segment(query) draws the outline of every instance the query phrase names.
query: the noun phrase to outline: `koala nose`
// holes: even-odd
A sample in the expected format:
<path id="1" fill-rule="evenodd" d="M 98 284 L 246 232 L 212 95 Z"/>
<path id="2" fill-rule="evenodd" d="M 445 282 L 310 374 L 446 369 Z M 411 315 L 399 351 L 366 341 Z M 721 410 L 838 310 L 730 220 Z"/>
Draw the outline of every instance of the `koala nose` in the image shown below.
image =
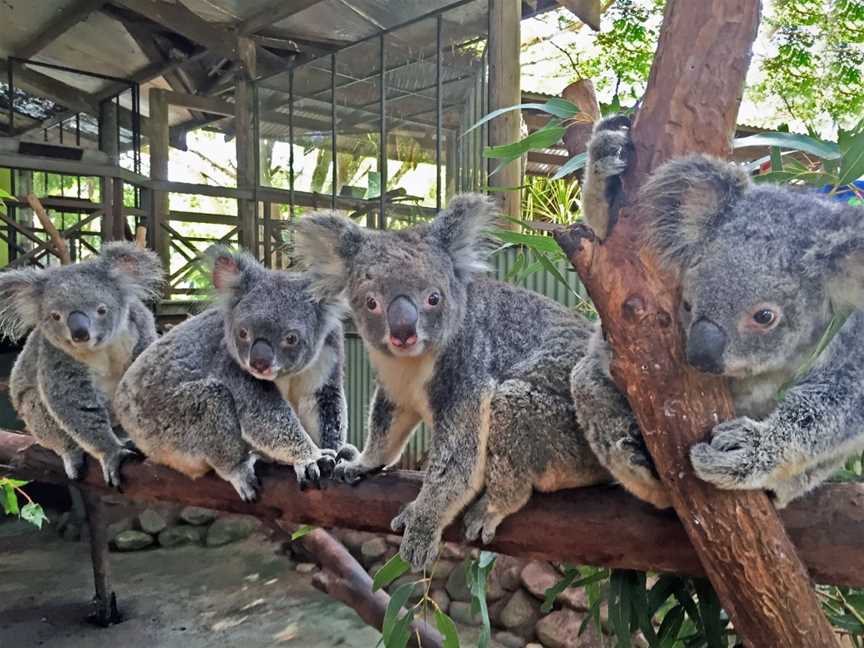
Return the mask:
<path id="1" fill-rule="evenodd" d="M 412 301 L 407 296 L 397 296 L 390 304 L 387 311 L 387 318 L 390 334 L 390 340 L 393 345 L 399 347 L 409 347 L 416 343 L 417 339 L 416 332 L 416 326 L 418 318 L 418 310 Z"/>
<path id="2" fill-rule="evenodd" d="M 67 318 L 67 324 L 72 340 L 76 342 L 87 342 L 90 338 L 90 318 L 82 312 L 78 311 L 72 311 Z"/>
<path id="3" fill-rule="evenodd" d="M 263 374 L 267 373 L 272 367 L 275 355 L 273 348 L 268 341 L 261 339 L 256 339 L 250 350 L 249 365 L 257 372 Z"/>
<path id="4" fill-rule="evenodd" d="M 718 374 L 723 373 L 723 354 L 727 341 L 726 333 L 716 324 L 707 318 L 700 318 L 690 328 L 686 343 L 687 360 L 689 364 L 699 370 L 707 373 Z"/>

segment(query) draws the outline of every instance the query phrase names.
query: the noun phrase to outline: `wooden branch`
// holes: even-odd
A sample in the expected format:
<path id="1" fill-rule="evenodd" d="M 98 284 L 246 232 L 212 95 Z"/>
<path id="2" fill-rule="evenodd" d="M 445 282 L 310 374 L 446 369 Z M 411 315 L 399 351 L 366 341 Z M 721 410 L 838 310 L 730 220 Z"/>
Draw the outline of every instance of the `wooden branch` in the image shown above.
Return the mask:
<path id="1" fill-rule="evenodd" d="M 302 538 L 303 547 L 314 556 L 321 570 L 313 576 L 313 586 L 355 610 L 365 623 L 380 631 L 383 626 L 385 613 L 391 597 L 382 590 L 372 593 L 372 579 L 346 548 L 328 533 L 320 529 L 316 529 Z M 420 619 L 416 619 L 412 624 L 412 638 L 409 644 L 418 648 L 442 648 L 443 641 L 439 633 Z"/>
<path id="2" fill-rule="evenodd" d="M 688 456 L 690 446 L 709 435 L 715 423 L 735 415 L 724 381 L 697 373 L 685 364 L 678 319 L 680 292 L 677 281 L 659 268 L 655 258 L 646 250 L 640 251 L 640 225 L 634 209 L 627 209 L 606 243 L 597 245 L 588 232 L 575 228 L 557 238 L 579 273 L 600 314 L 615 357 L 611 368 L 617 383 L 628 396 L 662 480 L 669 489 L 676 511 L 739 636 L 747 646 L 821 647 L 839 645 L 821 609 L 805 569 L 768 498 L 762 492 L 719 491 L 694 476 Z M 623 181 L 628 195 L 633 196 L 648 172 L 670 157 L 696 151 L 727 156 L 759 17 L 759 0 L 669 0 L 661 35 L 644 102 L 632 129 L 637 161 Z"/>
<path id="3" fill-rule="evenodd" d="M 60 259 L 62 265 L 68 265 L 72 262 L 68 246 L 60 233 L 54 225 L 45 209 L 35 194 L 29 193 L 26 197 L 28 203 L 33 210 L 43 227 L 50 237 L 54 251 Z"/>
<path id="4" fill-rule="evenodd" d="M 702 575 L 704 571 L 681 525 L 674 515 L 653 509 L 618 488 L 598 487 L 535 495 L 523 510 L 503 521 L 489 550 L 527 558 L 640 570 Z M 211 474 L 193 482 L 170 469 L 147 462 L 123 465 L 124 496 L 141 501 L 166 500 L 256 516 L 268 520 L 284 519 L 328 527 L 341 527 L 390 534 L 390 522 L 405 504 L 414 500 L 421 486 L 421 475 L 409 471 L 381 475 L 353 487 L 326 482 L 326 490 L 300 491 L 290 468 L 262 465 L 257 469 L 263 483 L 260 500 L 253 504 L 243 503 L 229 484 Z M 813 577 L 820 582 L 848 586 L 864 586 L 864 485 L 827 485 L 783 511 L 784 521 Z M 50 483 L 68 483 L 59 457 L 35 444 L 33 437 L 0 430 L 0 473 Z M 107 490 L 96 462 L 89 461 L 82 485 Z M 445 531 L 445 539 L 462 542 L 459 520 Z M 738 553 L 750 551 L 743 546 Z"/>

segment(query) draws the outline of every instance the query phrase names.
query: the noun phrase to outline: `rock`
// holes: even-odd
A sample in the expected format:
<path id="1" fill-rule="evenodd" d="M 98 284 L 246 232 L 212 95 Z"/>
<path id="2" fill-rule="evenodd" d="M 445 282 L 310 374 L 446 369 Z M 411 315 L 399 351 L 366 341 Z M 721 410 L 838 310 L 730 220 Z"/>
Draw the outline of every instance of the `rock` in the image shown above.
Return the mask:
<path id="1" fill-rule="evenodd" d="M 472 598 L 466 579 L 466 567 L 467 563 L 461 563 L 452 570 L 447 579 L 446 586 L 446 590 L 452 601 L 470 602 Z"/>
<path id="2" fill-rule="evenodd" d="M 144 532 L 135 530 L 127 530 L 119 533 L 113 540 L 114 547 L 119 551 L 134 551 L 142 549 L 153 544 L 154 540 L 152 536 Z"/>
<path id="3" fill-rule="evenodd" d="M 451 560 L 462 561 L 467 557 L 468 551 L 459 545 L 449 542 L 443 544 L 441 552 L 441 558 Z"/>
<path id="4" fill-rule="evenodd" d="M 505 590 L 512 592 L 517 590 L 521 585 L 521 572 L 525 564 L 524 560 L 501 554 L 499 554 L 493 567 L 490 577 L 494 576 Z"/>
<path id="5" fill-rule="evenodd" d="M 226 516 L 216 520 L 207 530 L 206 545 L 212 547 L 220 546 L 246 538 L 257 528 L 258 524 L 255 519 L 244 516 Z"/>
<path id="6" fill-rule="evenodd" d="M 180 519 L 189 524 L 195 526 L 199 526 L 209 524 L 215 520 L 217 516 L 216 511 L 199 507 L 189 506 L 182 509 L 180 513 Z"/>
<path id="7" fill-rule="evenodd" d="M 500 581 L 500 573 L 496 573 L 493 569 L 487 578 L 486 587 L 486 596 L 487 602 L 493 602 L 502 599 L 509 593 L 502 585 Z"/>
<path id="8" fill-rule="evenodd" d="M 130 517 L 126 517 L 108 525 L 107 530 L 107 535 L 109 542 L 122 532 L 133 529 L 134 525 L 134 518 Z"/>
<path id="9" fill-rule="evenodd" d="M 365 541 L 360 548 L 360 556 L 361 562 L 365 567 L 384 559 L 388 550 L 387 542 L 384 538 L 378 537 Z"/>
<path id="10" fill-rule="evenodd" d="M 490 620 L 493 626 L 501 626 L 501 613 L 508 601 L 505 597 L 500 600 L 487 604 Z"/>
<path id="11" fill-rule="evenodd" d="M 526 644 L 524 648 L 545 648 L 539 643 L 532 642 L 527 644 Z"/>
<path id="12" fill-rule="evenodd" d="M 450 604 L 449 615 L 454 621 L 463 625 L 472 626 L 478 626 L 482 624 L 482 617 L 478 614 L 474 616 L 471 612 L 471 603 L 459 601 L 455 601 Z"/>
<path id="13" fill-rule="evenodd" d="M 198 527 L 186 525 L 166 528 L 158 534 L 158 542 L 160 546 L 167 548 L 200 543 L 204 537 L 205 531 L 202 527 Z"/>
<path id="14" fill-rule="evenodd" d="M 316 564 L 312 563 L 298 563 L 295 568 L 296 572 L 301 574 L 308 575 L 314 573 L 318 568 Z"/>
<path id="15" fill-rule="evenodd" d="M 544 601 L 546 590 L 562 580 L 563 576 L 550 563 L 542 561 L 531 561 L 524 566 L 521 573 L 521 581 L 525 588 L 540 601 Z M 590 608 L 584 588 L 568 588 L 556 597 L 556 601 L 576 610 L 586 611 Z"/>
<path id="16" fill-rule="evenodd" d="M 402 576 L 389 585 L 387 590 L 391 595 L 400 587 L 406 584 L 415 583 L 414 588 L 408 599 L 409 602 L 413 604 L 421 600 L 426 590 L 426 583 L 416 574 L 407 573 Z"/>
<path id="17" fill-rule="evenodd" d="M 430 597 L 438 606 L 443 612 L 447 613 L 451 602 L 450 597 L 444 589 L 437 589 L 430 592 Z"/>
<path id="18" fill-rule="evenodd" d="M 447 580 L 454 569 L 460 566 L 460 563 L 447 560 L 437 560 L 434 564 L 428 576 L 435 582 L 443 582 Z"/>
<path id="19" fill-rule="evenodd" d="M 369 540 L 377 537 L 373 534 L 349 529 L 334 529 L 331 533 L 337 537 L 346 547 L 354 557 L 360 559 L 362 545 Z"/>
<path id="20" fill-rule="evenodd" d="M 515 634 L 504 631 L 495 633 L 494 638 L 495 641 L 506 648 L 523 648 L 525 645 L 525 640 L 521 637 Z"/>
<path id="21" fill-rule="evenodd" d="M 381 561 L 374 564 L 368 568 L 367 572 L 373 579 L 377 573 L 386 563 L 385 561 Z"/>
<path id="22" fill-rule="evenodd" d="M 566 608 L 551 613 L 539 621 L 536 626 L 537 635 L 545 648 L 603 648 L 596 632 L 588 628 L 580 637 L 579 630 L 585 616 Z"/>
<path id="23" fill-rule="evenodd" d="M 157 535 L 166 528 L 167 524 L 162 515 L 158 512 L 152 509 L 148 508 L 138 515 L 138 523 L 140 530 L 152 535 Z"/>
<path id="24" fill-rule="evenodd" d="M 401 546 L 402 537 L 398 535 L 390 534 L 385 537 L 387 543 L 392 546 L 397 547 Z"/>
<path id="25" fill-rule="evenodd" d="M 501 611 L 500 618 L 500 623 L 503 628 L 510 630 L 522 636 L 531 636 L 534 625 L 540 617 L 539 604 L 531 595 L 520 589 L 513 594 Z"/>

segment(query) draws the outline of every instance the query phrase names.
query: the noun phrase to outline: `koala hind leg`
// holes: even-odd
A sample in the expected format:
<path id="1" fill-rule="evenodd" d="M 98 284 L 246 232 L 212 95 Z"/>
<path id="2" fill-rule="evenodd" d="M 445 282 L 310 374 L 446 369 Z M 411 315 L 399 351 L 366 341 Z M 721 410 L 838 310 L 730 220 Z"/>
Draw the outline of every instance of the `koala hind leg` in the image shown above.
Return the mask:
<path id="1" fill-rule="evenodd" d="M 26 391 L 21 395 L 18 406 L 18 414 L 25 423 L 28 430 L 41 445 L 55 452 L 61 457 L 67 477 L 71 480 L 76 481 L 82 478 L 85 462 L 85 453 L 77 443 L 59 425 L 42 402 L 37 390 L 31 389 Z"/>

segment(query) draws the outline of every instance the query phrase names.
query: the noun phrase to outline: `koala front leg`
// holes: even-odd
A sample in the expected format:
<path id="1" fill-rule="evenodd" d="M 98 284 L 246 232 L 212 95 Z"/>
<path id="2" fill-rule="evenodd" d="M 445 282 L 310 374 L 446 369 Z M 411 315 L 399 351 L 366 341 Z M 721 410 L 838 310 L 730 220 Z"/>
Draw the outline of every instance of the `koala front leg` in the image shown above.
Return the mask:
<path id="1" fill-rule="evenodd" d="M 334 375 L 315 393 L 316 412 L 320 437 L 321 450 L 332 450 L 334 454 L 340 451 L 346 444 L 348 420 L 347 404 L 341 382 L 341 372 L 334 371 Z"/>
<path id="2" fill-rule="evenodd" d="M 76 481 L 82 478 L 85 460 L 84 452 L 72 437 L 63 430 L 42 402 L 36 387 L 23 391 L 16 407 L 18 415 L 25 423 L 27 428 L 41 445 L 55 452 L 61 457 L 67 477 L 71 480 Z"/>
<path id="3" fill-rule="evenodd" d="M 51 415 L 74 441 L 89 454 L 100 462 L 106 484 L 116 488 L 120 486 L 120 467 L 123 461 L 137 453 L 123 445 L 113 432 L 108 405 L 101 393 L 94 384 L 88 368 L 65 354 L 44 343 L 39 365 L 39 388 L 41 398 Z"/>
<path id="4" fill-rule="evenodd" d="M 254 385 L 248 385 L 241 397 L 235 397 L 243 438 L 254 448 L 276 460 L 293 466 L 300 488 L 304 489 L 311 483 L 319 487 L 321 476 L 330 476 L 336 457 L 333 453 L 323 453 L 315 444 L 304 429 L 292 407 L 272 384 L 263 384 L 256 381 Z"/>
<path id="5" fill-rule="evenodd" d="M 482 488 L 490 420 L 492 390 L 471 390 L 463 387 L 449 394 L 456 402 L 439 405 L 435 415 L 429 461 L 420 493 L 390 524 L 394 531 L 404 531 L 399 553 L 417 572 L 430 566 L 437 556 L 443 531 Z"/>
<path id="6" fill-rule="evenodd" d="M 363 450 L 359 455 L 348 456 L 354 446 L 348 446 L 339 452 L 337 465 L 335 471 L 335 478 L 346 483 L 352 484 L 393 464 L 398 460 L 412 432 L 420 421 L 420 416 L 414 411 L 394 403 L 388 396 L 383 386 L 379 385 L 376 389 L 370 409 L 366 437 Z"/>
<path id="7" fill-rule="evenodd" d="M 613 224 L 612 219 L 611 208 L 616 192 L 621 188 L 618 176 L 624 173 L 633 155 L 633 145 L 629 135 L 630 120 L 621 114 L 602 119 L 595 125 L 591 139 L 588 145 L 588 154 L 582 187 L 582 214 L 585 221 L 601 240 L 606 238 Z"/>

